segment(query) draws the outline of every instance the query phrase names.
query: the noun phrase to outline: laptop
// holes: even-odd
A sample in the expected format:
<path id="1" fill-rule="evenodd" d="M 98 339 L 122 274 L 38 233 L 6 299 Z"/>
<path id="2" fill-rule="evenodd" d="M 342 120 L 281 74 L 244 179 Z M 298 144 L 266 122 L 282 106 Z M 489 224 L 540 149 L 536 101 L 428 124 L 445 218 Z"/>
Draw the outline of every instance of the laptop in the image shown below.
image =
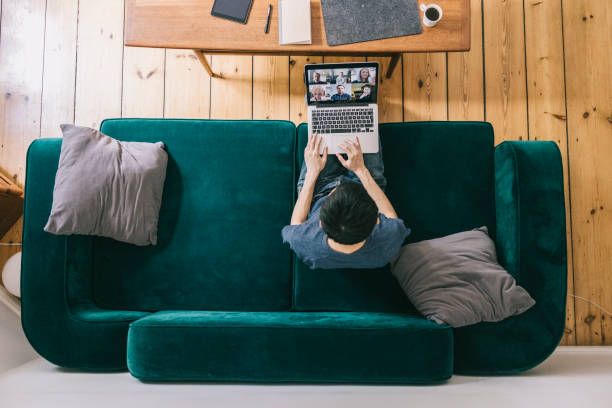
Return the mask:
<path id="1" fill-rule="evenodd" d="M 363 62 L 361 63 L 312 64 L 305 65 L 306 99 L 308 107 L 308 135 L 317 134 L 323 137 L 320 154 L 327 145 L 329 154 L 345 153 L 338 145 L 348 139 L 354 141 L 358 135 L 363 153 L 377 153 L 379 148 L 378 137 L 378 115 L 377 98 L 379 67 L 378 62 Z"/>

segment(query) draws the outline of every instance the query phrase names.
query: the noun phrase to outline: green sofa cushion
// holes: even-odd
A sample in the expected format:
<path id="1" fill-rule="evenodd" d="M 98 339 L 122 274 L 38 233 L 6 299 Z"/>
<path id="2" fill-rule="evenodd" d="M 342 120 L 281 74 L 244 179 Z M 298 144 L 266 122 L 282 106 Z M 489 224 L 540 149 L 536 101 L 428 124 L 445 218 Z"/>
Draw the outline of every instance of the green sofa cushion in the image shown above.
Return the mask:
<path id="1" fill-rule="evenodd" d="M 291 215 L 293 195 L 295 127 L 292 123 L 280 121 L 228 121 L 137 119 L 115 119 L 103 121 L 101 132 L 117 139 L 129 141 L 165 142 L 169 157 L 158 230 L 158 246 L 137 247 L 110 239 L 98 238 L 93 241 L 93 282 L 95 303 L 103 308 L 153 311 L 172 309 L 252 310 L 289 310 L 291 306 L 291 253 L 280 241 L 279 232 Z"/>
<path id="2" fill-rule="evenodd" d="M 386 191 L 398 214 L 413 231 L 406 242 L 412 242 L 440 237 L 486 225 L 493 237 L 495 233 L 495 220 L 493 196 L 493 130 L 490 124 L 481 122 L 415 122 L 381 124 L 379 128 L 388 187 Z M 403 312 L 418 313 L 408 301 L 388 267 L 372 270 L 312 270 L 296 259 L 294 293 L 295 310 L 310 311 L 314 310 Z M 301 166 L 307 138 L 307 126 L 303 124 L 298 127 L 296 174 Z"/>
<path id="3" fill-rule="evenodd" d="M 444 381 L 450 377 L 452 370 L 452 332 L 449 327 L 404 314 L 362 313 L 238 312 L 169 311 L 152 314 L 131 324 L 128 336 L 128 367 L 133 376 L 146 381 L 190 380 L 268 382 L 343 382 L 428 383 Z"/>

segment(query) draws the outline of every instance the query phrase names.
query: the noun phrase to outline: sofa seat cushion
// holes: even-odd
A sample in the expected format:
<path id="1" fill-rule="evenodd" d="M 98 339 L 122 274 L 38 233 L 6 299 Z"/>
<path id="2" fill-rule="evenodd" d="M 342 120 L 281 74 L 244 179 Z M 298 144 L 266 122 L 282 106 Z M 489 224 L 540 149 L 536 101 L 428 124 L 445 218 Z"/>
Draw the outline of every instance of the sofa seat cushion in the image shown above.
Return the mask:
<path id="1" fill-rule="evenodd" d="M 128 337 L 128 367 L 133 376 L 145 381 L 237 381 L 260 382 L 302 382 L 433 383 L 447 380 L 452 374 L 452 330 L 447 326 L 440 325 L 412 315 L 396 313 L 320 312 L 230 312 L 208 311 L 166 311 L 153 314 L 131 323 Z"/>

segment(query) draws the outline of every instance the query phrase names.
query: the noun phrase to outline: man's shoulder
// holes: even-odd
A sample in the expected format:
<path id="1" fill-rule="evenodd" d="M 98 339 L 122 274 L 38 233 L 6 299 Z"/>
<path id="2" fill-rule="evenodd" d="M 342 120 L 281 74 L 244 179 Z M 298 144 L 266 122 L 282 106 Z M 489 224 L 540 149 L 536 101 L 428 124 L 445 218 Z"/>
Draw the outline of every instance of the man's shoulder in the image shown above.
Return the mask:
<path id="1" fill-rule="evenodd" d="M 302 242 L 312 242 L 317 237 L 324 233 L 318 223 L 318 217 L 311 217 L 303 223 L 296 225 L 287 225 L 282 230 L 282 236 L 284 241 L 290 243 L 291 246 L 298 245 Z"/>
<path id="2" fill-rule="evenodd" d="M 405 225 L 403 220 L 399 218 L 389 218 L 382 214 L 379 214 L 380 224 L 377 225 L 378 229 L 378 234 L 379 239 L 384 240 L 399 240 L 403 241 L 410 231 Z"/>
<path id="3" fill-rule="evenodd" d="M 289 225 L 284 227 L 282 231 L 283 242 L 288 243 L 291 248 L 303 262 L 307 263 L 311 268 L 315 266 L 319 259 L 325 256 L 325 249 L 323 242 L 325 235 L 318 223 L 318 216 L 316 220 L 308 220 L 304 223 L 297 225 Z"/>

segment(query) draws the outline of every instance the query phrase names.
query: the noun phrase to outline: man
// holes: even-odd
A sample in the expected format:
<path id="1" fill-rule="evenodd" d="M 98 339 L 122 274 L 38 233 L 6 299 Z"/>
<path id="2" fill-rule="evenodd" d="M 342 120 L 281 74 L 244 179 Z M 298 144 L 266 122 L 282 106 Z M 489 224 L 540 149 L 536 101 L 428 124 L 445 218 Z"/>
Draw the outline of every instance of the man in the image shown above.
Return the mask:
<path id="1" fill-rule="evenodd" d="M 351 95 L 347 93 L 344 93 L 344 89 L 345 89 L 343 85 L 337 85 L 337 93 L 333 95 L 332 94 L 331 100 L 334 101 L 348 101 L 351 99 Z"/>
<path id="2" fill-rule="evenodd" d="M 335 83 L 338 84 L 346 84 L 346 79 L 344 76 L 344 72 L 339 72 L 338 77 L 337 75 Z"/>
<path id="3" fill-rule="evenodd" d="M 320 73 L 316 72 L 315 72 L 313 76 L 313 79 L 312 84 L 325 84 L 326 82 L 320 80 Z"/>
<path id="4" fill-rule="evenodd" d="M 353 142 L 347 139 L 340 147 L 347 155 L 346 160 L 339 154 L 328 158 L 327 147 L 320 156 L 321 137 L 313 134 L 304 150 L 304 161 L 298 183 L 298 197 L 289 225 L 282 229 L 283 241 L 289 244 L 301 260 L 311 268 L 335 269 L 340 268 L 373 268 L 385 266 L 398 251 L 410 231 L 398 217 L 393 207 L 383 191 L 386 185 L 381 149 L 375 154 L 363 154 L 358 138 Z"/>
<path id="5" fill-rule="evenodd" d="M 372 97 L 371 92 L 371 86 L 367 85 L 364 85 L 362 89 L 362 93 L 360 97 L 359 96 L 360 101 L 371 101 Z"/>

